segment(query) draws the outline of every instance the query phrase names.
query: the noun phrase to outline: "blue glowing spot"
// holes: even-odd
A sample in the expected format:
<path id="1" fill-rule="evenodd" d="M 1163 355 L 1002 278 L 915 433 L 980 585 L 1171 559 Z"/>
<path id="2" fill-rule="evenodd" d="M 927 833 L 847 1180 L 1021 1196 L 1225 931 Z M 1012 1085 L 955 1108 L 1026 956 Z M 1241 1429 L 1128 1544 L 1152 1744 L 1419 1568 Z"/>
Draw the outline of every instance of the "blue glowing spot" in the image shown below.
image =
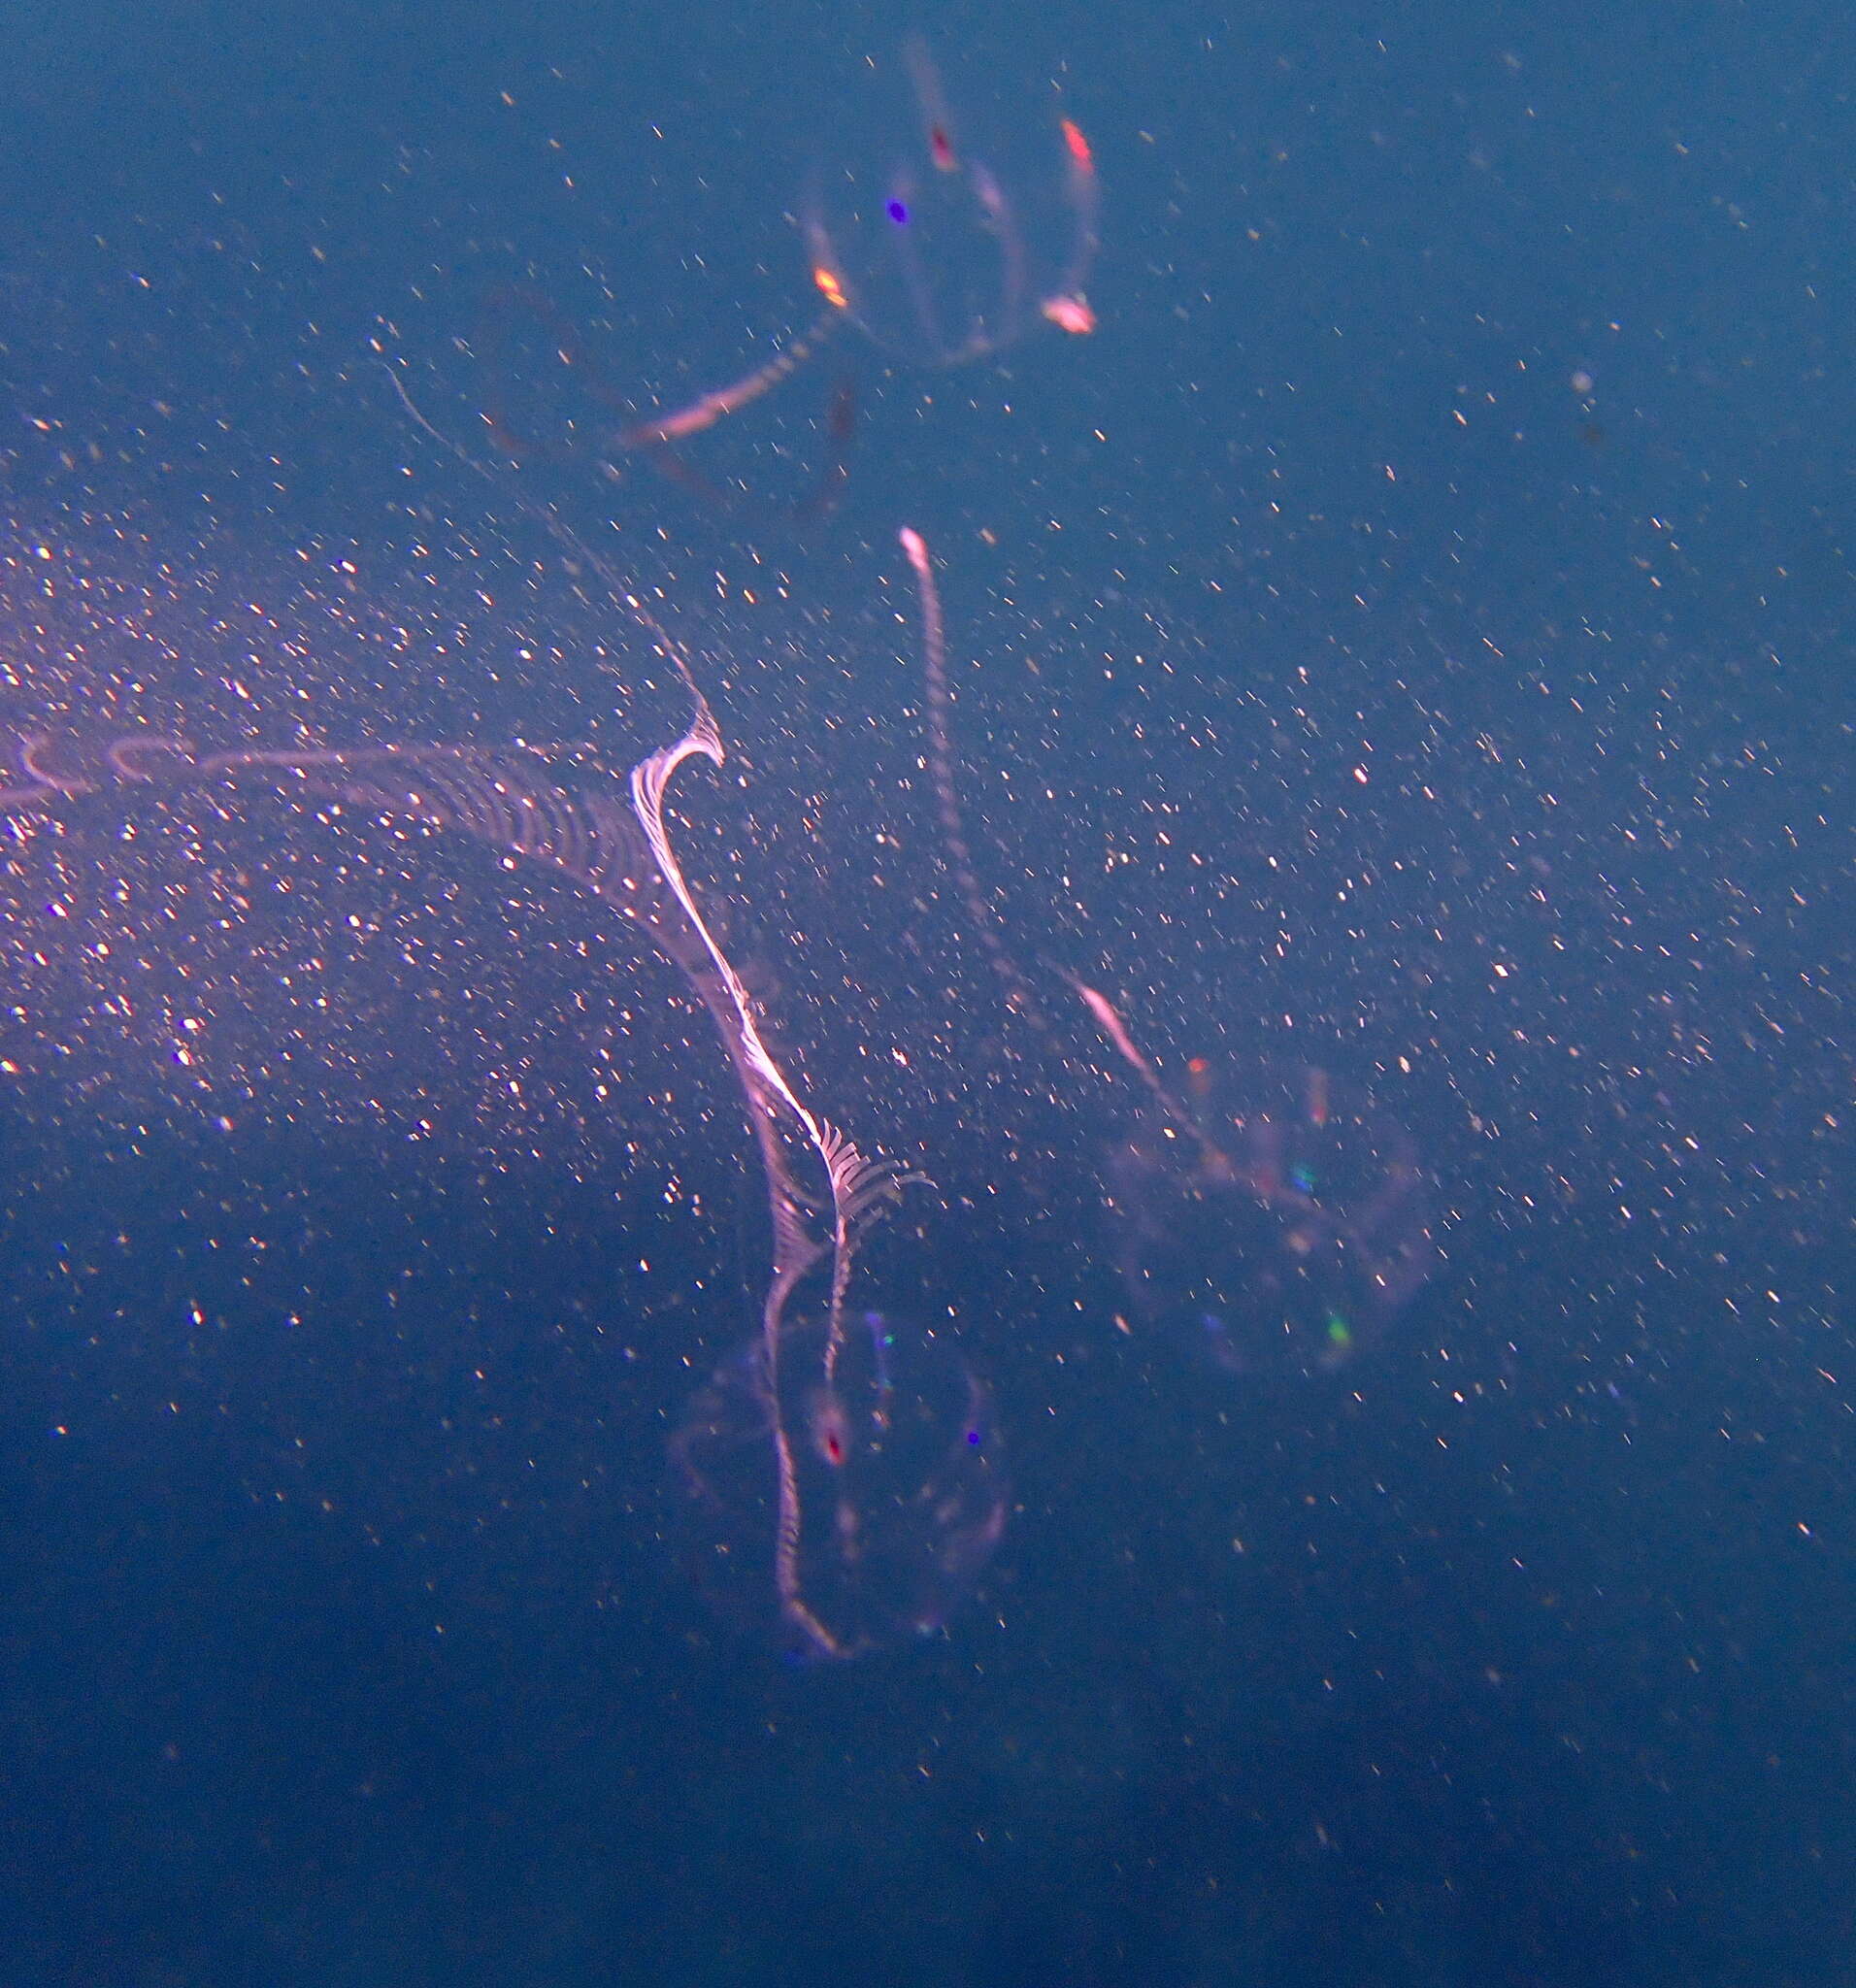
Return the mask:
<path id="1" fill-rule="evenodd" d="M 1304 1162 L 1294 1165 L 1290 1170 L 1290 1176 L 1295 1185 L 1306 1194 L 1312 1194 L 1315 1188 L 1316 1175 L 1312 1166 Z"/>
<path id="2" fill-rule="evenodd" d="M 967 1442 L 972 1446 L 978 1446 L 982 1441 L 982 1431 L 972 1427 L 967 1433 Z"/>
<path id="3" fill-rule="evenodd" d="M 898 226 L 906 226 L 911 218 L 910 211 L 906 203 L 899 199 L 892 198 L 886 204 L 886 213 L 892 223 Z"/>

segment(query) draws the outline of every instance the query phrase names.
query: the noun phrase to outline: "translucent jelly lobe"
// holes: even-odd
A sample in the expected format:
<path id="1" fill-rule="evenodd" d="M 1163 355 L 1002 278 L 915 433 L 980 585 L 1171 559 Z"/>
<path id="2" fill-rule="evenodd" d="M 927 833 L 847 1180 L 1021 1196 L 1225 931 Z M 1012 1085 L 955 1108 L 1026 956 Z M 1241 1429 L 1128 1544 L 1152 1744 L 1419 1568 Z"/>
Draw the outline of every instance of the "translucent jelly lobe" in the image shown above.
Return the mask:
<path id="1" fill-rule="evenodd" d="M 988 1391 L 970 1370 L 950 1332 L 931 1333 L 874 1311 L 849 1315 L 834 1351 L 823 1321 L 796 1323 L 774 1343 L 762 1336 L 721 1364 L 691 1403 L 671 1448 L 683 1487 L 686 1547 L 698 1583 L 721 1614 L 751 1633 L 769 1635 L 794 1658 L 847 1657 L 931 1633 L 947 1620 L 986 1565 L 1005 1528 L 1009 1488 Z M 806 1512 L 805 1530 L 787 1543 L 779 1523 L 781 1474 L 788 1474 L 791 1508 Z"/>
<path id="2" fill-rule="evenodd" d="M 1143 1321 L 1180 1333 L 1215 1366 L 1238 1375 L 1309 1374 L 1334 1370 L 1380 1336 L 1427 1279 L 1433 1265 L 1430 1182 L 1405 1131 L 1362 1096 L 1319 1069 L 1225 1073 L 1195 1064 L 1183 1125 L 1171 1111 L 1152 1110 L 1110 1159 L 1108 1176 L 1119 1222 L 1119 1259 L 1130 1302 Z"/>

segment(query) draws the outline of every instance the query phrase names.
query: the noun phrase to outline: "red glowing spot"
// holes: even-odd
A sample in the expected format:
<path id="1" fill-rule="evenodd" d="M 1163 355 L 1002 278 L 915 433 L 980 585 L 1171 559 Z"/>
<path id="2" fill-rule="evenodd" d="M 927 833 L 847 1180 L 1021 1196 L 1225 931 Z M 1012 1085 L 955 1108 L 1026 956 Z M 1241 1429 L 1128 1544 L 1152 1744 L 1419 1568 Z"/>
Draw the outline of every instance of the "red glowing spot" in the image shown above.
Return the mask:
<path id="1" fill-rule="evenodd" d="M 1085 135 L 1072 119 L 1061 119 L 1060 128 L 1067 152 L 1075 168 L 1084 174 L 1093 174 L 1094 164 L 1091 149 Z"/>
<path id="2" fill-rule="evenodd" d="M 952 173 L 959 168 L 952 141 L 945 127 L 939 122 L 929 124 L 927 135 L 931 158 L 936 168 L 943 173 Z"/>
<path id="3" fill-rule="evenodd" d="M 1042 315 L 1050 322 L 1066 332 L 1077 336 L 1088 335 L 1095 330 L 1097 321 L 1094 311 L 1080 291 L 1047 298 L 1041 306 Z"/>
<path id="4" fill-rule="evenodd" d="M 812 1433 L 816 1451 L 821 1460 L 834 1469 L 843 1468 L 848 1452 L 848 1427 L 844 1406 L 834 1395 L 826 1394 L 818 1402 L 813 1413 Z"/>

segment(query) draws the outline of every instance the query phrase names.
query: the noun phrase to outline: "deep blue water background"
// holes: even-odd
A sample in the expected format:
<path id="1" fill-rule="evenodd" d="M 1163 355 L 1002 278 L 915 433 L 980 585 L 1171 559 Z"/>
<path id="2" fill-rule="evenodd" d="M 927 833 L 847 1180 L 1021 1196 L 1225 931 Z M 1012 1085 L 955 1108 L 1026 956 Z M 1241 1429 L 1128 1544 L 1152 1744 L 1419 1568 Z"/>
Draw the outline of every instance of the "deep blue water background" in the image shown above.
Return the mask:
<path id="1" fill-rule="evenodd" d="M 704 1020 L 584 903 L 462 850 L 240 810 L 93 804 L 9 858 L 0 1419 L 0 1972 L 18 1985 L 604 1983 L 1746 1983 L 1856 1981 L 1850 1173 L 1851 25 L 1833 6 L 1371 7 L 936 12 L 945 81 L 1050 254 L 1052 80 L 1096 144 L 1106 201 L 1095 334 L 937 374 L 856 338 L 689 451 L 754 501 L 720 510 L 630 458 L 618 482 L 540 455 L 515 475 L 646 588 L 709 668 L 737 761 L 679 788 L 683 839 L 819 1108 L 935 1176 L 869 1253 L 866 1301 L 950 1323 L 995 1390 L 1018 1508 L 998 1556 L 945 1637 L 843 1668 L 791 1669 L 711 1621 L 678 1563 L 664 1440 L 695 1383 L 749 1328 L 759 1247 L 748 1146 Z M 680 722 L 674 685 L 520 508 L 408 427 L 376 358 L 395 357 L 441 426 L 472 435 L 499 290 L 543 294 L 640 408 L 730 379 L 813 310 L 790 213 L 812 166 L 885 156 L 912 133 L 884 87 L 906 21 L 861 10 L 328 5 L 15 10 L 0 150 L 1 717 L 26 732 L 184 724 L 199 739 L 594 737 L 619 766 Z M 944 557 L 975 845 L 1025 954 L 1110 985 L 1168 1068 L 1308 1059 L 1375 1091 L 1437 1174 L 1440 1265 L 1390 1334 L 1333 1378 L 1249 1388 L 1155 1334 L 1124 1330 L 1099 1165 L 1140 1102 L 1087 1033 L 1058 1056 L 1006 1015 L 939 859 L 899 523 Z M 859 381 L 861 428 L 837 514 L 793 531 L 836 365 Z"/>

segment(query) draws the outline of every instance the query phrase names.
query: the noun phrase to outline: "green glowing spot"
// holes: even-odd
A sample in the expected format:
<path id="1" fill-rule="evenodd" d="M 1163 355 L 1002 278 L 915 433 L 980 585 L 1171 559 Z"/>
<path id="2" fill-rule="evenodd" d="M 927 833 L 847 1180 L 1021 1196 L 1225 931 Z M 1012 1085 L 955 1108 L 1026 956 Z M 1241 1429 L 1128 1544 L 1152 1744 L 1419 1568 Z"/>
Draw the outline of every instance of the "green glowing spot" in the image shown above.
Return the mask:
<path id="1" fill-rule="evenodd" d="M 1325 1326 L 1326 1336 L 1331 1345 L 1340 1350 L 1349 1349 L 1353 1342 L 1351 1332 L 1345 1319 L 1338 1312 L 1328 1311 Z"/>

